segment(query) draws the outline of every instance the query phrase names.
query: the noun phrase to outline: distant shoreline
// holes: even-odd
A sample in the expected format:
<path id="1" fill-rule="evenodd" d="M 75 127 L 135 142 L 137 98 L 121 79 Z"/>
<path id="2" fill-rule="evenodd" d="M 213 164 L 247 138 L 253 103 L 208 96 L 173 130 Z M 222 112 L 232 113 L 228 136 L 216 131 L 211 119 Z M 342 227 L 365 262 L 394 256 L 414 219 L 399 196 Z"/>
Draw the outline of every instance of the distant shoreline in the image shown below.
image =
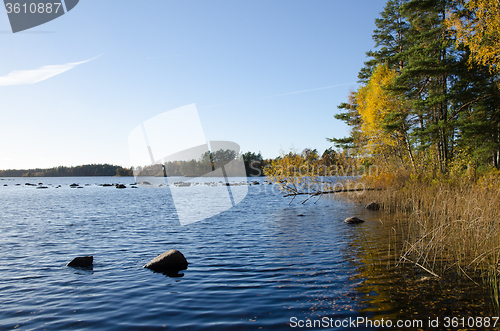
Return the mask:
<path id="1" fill-rule="evenodd" d="M 133 176 L 133 172 L 131 168 L 126 168 L 119 166 L 107 164 L 88 164 L 86 165 L 82 165 L 70 167 L 62 166 L 50 168 L 19 169 L 0 170 L 0 177 L 92 177 L 109 176 L 116 177 Z"/>
<path id="2" fill-rule="evenodd" d="M 132 175 L 128 176 L 110 175 L 78 175 L 58 176 L 4 176 L 0 175 L 0 180 L 2 180 L 6 178 L 69 178 L 88 177 L 135 177 Z"/>

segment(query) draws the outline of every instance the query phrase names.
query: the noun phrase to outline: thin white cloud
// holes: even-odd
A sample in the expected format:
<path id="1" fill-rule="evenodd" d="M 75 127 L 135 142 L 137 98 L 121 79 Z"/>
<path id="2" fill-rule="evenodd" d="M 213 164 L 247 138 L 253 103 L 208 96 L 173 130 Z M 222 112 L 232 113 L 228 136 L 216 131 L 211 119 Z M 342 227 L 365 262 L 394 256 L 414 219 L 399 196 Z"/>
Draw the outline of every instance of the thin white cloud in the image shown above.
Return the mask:
<path id="1" fill-rule="evenodd" d="M 0 76 L 0 86 L 9 86 L 16 85 L 33 84 L 45 80 L 49 78 L 63 73 L 69 70 L 74 68 L 79 65 L 90 61 L 96 58 L 95 56 L 94 58 L 87 60 L 79 62 L 65 64 L 59 65 L 51 65 L 43 66 L 37 69 L 29 70 L 15 70 L 11 72 L 4 76 Z"/>
<path id="2" fill-rule="evenodd" d="M 344 86 L 356 84 L 355 82 L 350 82 L 352 83 L 348 83 L 333 85 L 324 87 L 309 89 L 291 92 L 280 94 L 264 97 L 262 97 L 262 99 L 278 97 L 283 96 L 296 94 L 308 92 L 313 91 L 328 89 Z"/>
<path id="3" fill-rule="evenodd" d="M 272 98 L 290 95 L 308 92 L 320 90 L 330 89 L 332 88 L 350 85 L 357 84 L 354 82 L 350 82 L 352 83 L 348 83 L 333 85 L 317 88 L 302 90 L 291 92 L 280 94 L 273 95 L 262 97 L 251 99 L 245 101 L 229 103 L 224 103 L 212 105 L 200 108 L 198 109 L 204 109 L 216 107 L 221 106 L 237 104 L 244 102 L 250 102 L 255 101 Z"/>
<path id="4" fill-rule="evenodd" d="M 168 58 L 181 57 L 181 55 L 171 55 L 169 56 L 162 56 L 152 57 L 148 56 L 147 59 L 164 59 Z"/>

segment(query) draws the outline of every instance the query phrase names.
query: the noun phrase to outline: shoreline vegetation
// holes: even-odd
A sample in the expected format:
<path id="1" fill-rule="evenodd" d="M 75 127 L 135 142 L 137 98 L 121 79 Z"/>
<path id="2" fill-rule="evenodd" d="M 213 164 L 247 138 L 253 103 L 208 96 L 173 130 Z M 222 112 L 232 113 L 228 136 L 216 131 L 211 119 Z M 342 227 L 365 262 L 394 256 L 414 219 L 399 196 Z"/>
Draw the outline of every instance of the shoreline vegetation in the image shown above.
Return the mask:
<path id="1" fill-rule="evenodd" d="M 175 160 L 164 161 L 164 160 L 149 165 L 132 167 L 135 176 L 174 177 L 174 176 L 187 177 L 201 177 L 205 176 L 216 177 L 253 177 L 262 176 L 264 167 L 268 164 L 269 160 L 263 159 L 261 153 L 254 153 L 250 152 L 244 153 L 239 153 L 232 149 L 221 149 L 213 152 L 209 151 L 205 152 L 196 158 L 190 153 L 185 153 L 189 155 L 181 155 Z"/>
<path id="2" fill-rule="evenodd" d="M 393 238 L 388 238 L 388 245 L 398 247 L 398 259 L 395 264 L 411 263 L 437 279 L 446 280 L 453 274 L 489 288 L 493 305 L 498 314 L 500 307 L 500 170 L 490 170 L 472 177 L 438 174 L 434 176 L 418 177 L 411 173 L 397 173 L 389 179 L 387 173 L 376 176 L 364 176 L 357 181 L 367 187 L 379 187 L 380 191 L 366 191 L 361 194 L 343 194 L 336 197 L 365 205 L 375 201 L 380 207 L 380 218 L 389 217 L 397 220 L 393 228 Z"/>
<path id="3" fill-rule="evenodd" d="M 360 177 L 342 181 L 324 179 L 319 176 L 338 175 L 338 169 L 323 167 L 319 158 L 309 158 L 303 153 L 284 154 L 266 169 L 266 174 L 288 196 L 306 195 L 320 197 L 328 191 L 336 192 L 335 197 L 363 203 L 377 202 L 381 207 L 381 218 L 388 214 L 399 220 L 393 231 L 401 242 L 400 263 L 412 263 L 437 278 L 445 278 L 451 271 L 475 282 L 482 278 L 491 290 L 494 306 L 500 311 L 500 58 L 500 2 L 490 0 L 440 1 L 389 0 L 376 22 L 373 38 L 376 49 L 367 52 L 368 59 L 358 75 L 361 86 L 349 94 L 348 101 L 338 106 L 340 112 L 333 116 L 351 127 L 349 137 L 327 139 L 350 156 L 351 167 Z"/>
<path id="4" fill-rule="evenodd" d="M 252 177 L 263 176 L 263 170 L 271 161 L 263 158 L 260 152 L 258 153 L 248 152 L 240 154 L 231 149 L 205 153 L 198 159 L 193 159 L 186 161 L 170 161 L 163 164 L 158 163 L 141 167 L 136 167 L 126 168 L 121 166 L 106 164 L 91 164 L 68 167 L 64 166 L 60 166 L 51 168 L 17 169 L 0 170 L 0 177 L 74 177 L 97 176 L 144 176 L 167 177 L 179 176 L 188 177 L 200 177 L 209 173 L 215 168 L 219 169 L 224 165 L 229 176 L 234 175 Z M 234 169 L 234 160 L 239 160 L 243 161 L 244 169 Z"/>

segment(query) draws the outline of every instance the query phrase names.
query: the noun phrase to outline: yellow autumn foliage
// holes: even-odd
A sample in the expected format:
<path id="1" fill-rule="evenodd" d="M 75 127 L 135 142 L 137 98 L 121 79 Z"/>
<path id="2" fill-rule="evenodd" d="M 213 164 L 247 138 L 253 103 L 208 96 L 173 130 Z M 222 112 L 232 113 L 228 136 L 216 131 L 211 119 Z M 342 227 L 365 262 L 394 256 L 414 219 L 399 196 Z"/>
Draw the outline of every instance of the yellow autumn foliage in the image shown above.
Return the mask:
<path id="1" fill-rule="evenodd" d="M 359 167 L 355 159 L 345 155 L 345 153 L 338 153 L 336 162 L 332 164 L 325 164 L 324 159 L 316 158 L 310 158 L 303 153 L 289 152 L 290 153 L 281 152 L 280 157 L 276 158 L 264 169 L 264 173 L 270 182 L 276 184 L 278 190 L 287 194 L 303 194 L 306 192 L 314 193 L 337 189 L 344 189 L 347 182 L 341 183 L 339 178 L 343 177 L 356 175 Z"/>
<path id="2" fill-rule="evenodd" d="M 366 85 L 359 88 L 356 97 L 358 104 L 358 110 L 362 121 L 361 130 L 367 141 L 365 149 L 366 154 L 371 155 L 387 155 L 396 148 L 402 144 L 396 133 L 388 133 L 383 127 L 385 117 L 392 112 L 398 111 L 402 107 L 402 103 L 397 99 L 389 94 L 384 88 L 393 81 L 396 76 L 396 72 L 390 69 L 385 65 L 378 65 L 375 69 L 369 81 Z"/>
<path id="3" fill-rule="evenodd" d="M 457 14 L 452 14 L 447 18 L 446 23 L 451 32 L 455 34 L 457 41 L 469 47 L 471 51 L 471 56 L 469 63 L 473 62 L 488 66 L 492 72 L 500 72 L 500 1 L 496 0 L 465 0 L 463 1 L 465 7 L 472 12 L 472 17 L 464 17 Z"/>

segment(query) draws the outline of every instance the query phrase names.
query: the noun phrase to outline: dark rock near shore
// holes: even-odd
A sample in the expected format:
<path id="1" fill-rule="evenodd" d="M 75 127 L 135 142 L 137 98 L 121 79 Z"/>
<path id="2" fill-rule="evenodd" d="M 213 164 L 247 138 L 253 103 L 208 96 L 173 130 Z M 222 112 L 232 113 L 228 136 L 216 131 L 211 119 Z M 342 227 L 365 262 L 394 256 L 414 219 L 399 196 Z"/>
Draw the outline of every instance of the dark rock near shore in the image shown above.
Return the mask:
<path id="1" fill-rule="evenodd" d="M 366 206 L 365 208 L 369 210 L 373 210 L 375 211 L 380 209 L 380 205 L 376 202 L 372 202 L 367 205 Z"/>
<path id="2" fill-rule="evenodd" d="M 80 185 L 75 183 L 74 183 L 69 185 L 71 187 L 77 187 Z"/>
<path id="3" fill-rule="evenodd" d="M 161 272 L 169 274 L 175 273 L 178 271 L 187 269 L 188 263 L 186 259 L 182 253 L 177 250 L 173 249 L 158 256 L 145 265 L 144 267 L 152 270 L 156 272 Z"/>
<path id="4" fill-rule="evenodd" d="M 117 183 L 116 188 L 123 189 L 127 188 L 126 187 L 126 185 L 122 184 L 118 184 Z"/>
<path id="5" fill-rule="evenodd" d="M 84 256 L 82 257 L 77 257 L 67 264 L 67 266 L 74 267 L 87 268 L 91 268 L 93 265 L 93 256 Z"/>
<path id="6" fill-rule="evenodd" d="M 348 224 L 358 224 L 364 222 L 364 221 L 356 217 L 350 217 L 344 220 L 344 222 Z"/>

